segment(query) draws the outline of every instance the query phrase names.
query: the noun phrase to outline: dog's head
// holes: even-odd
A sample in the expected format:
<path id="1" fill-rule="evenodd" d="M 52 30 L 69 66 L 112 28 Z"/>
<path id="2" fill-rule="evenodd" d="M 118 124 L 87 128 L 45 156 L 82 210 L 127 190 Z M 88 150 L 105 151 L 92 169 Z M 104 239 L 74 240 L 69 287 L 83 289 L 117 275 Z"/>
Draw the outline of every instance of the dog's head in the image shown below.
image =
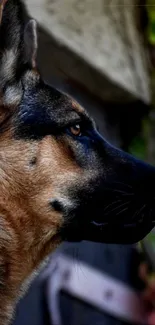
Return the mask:
<path id="1" fill-rule="evenodd" d="M 16 245 L 22 250 L 32 255 L 34 260 L 38 262 L 41 257 L 50 251 L 60 237 L 69 240 L 90 240 L 106 242 L 130 243 L 140 240 L 153 228 L 155 217 L 155 169 L 110 146 L 97 131 L 94 123 L 82 107 L 68 96 L 45 84 L 42 80 L 36 68 L 37 35 L 35 22 L 31 20 L 27 22 L 23 5 L 17 0 L 1 1 L 0 52 L 0 193 L 0 209 L 1 223 L 4 230 L 3 237 L 14 235 Z"/>

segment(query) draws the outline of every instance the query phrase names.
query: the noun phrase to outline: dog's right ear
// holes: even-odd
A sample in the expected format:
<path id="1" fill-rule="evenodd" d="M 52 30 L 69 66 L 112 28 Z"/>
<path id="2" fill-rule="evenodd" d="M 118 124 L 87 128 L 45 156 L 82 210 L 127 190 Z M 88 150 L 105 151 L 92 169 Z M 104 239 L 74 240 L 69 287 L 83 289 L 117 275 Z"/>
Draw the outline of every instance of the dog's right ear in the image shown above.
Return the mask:
<path id="1" fill-rule="evenodd" d="M 23 89 L 22 82 L 22 78 L 26 73 L 28 71 L 36 71 L 37 40 L 36 22 L 32 19 L 28 19 L 27 12 L 23 3 L 19 0 L 0 0 L 0 106 L 9 107 L 17 105 L 21 98 Z"/>

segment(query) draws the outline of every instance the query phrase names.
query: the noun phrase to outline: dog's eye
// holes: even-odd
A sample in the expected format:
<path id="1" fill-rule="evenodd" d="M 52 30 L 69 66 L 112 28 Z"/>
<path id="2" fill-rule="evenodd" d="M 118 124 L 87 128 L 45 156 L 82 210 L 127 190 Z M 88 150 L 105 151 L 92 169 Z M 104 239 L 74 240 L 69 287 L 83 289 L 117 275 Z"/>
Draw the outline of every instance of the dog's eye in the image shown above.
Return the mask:
<path id="1" fill-rule="evenodd" d="M 81 136 L 82 135 L 81 128 L 80 124 L 74 124 L 76 125 L 72 125 L 69 129 L 70 133 L 74 135 L 75 136 Z"/>

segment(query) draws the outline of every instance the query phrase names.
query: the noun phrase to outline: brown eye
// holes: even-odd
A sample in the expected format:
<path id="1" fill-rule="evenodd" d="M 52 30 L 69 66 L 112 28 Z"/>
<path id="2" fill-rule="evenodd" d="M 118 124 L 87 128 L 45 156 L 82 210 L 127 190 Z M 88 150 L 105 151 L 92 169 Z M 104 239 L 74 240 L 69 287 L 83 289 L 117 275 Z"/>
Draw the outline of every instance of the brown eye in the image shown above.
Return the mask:
<path id="1" fill-rule="evenodd" d="M 76 124 L 70 127 L 70 132 L 75 136 L 81 136 L 81 128 L 80 124 Z"/>

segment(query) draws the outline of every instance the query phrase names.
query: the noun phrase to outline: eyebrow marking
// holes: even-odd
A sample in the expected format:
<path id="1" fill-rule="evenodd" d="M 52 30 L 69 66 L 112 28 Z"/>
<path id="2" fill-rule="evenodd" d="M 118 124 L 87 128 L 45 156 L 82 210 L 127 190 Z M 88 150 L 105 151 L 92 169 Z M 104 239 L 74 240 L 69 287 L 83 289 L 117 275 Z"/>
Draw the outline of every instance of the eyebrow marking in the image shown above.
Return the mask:
<path id="1" fill-rule="evenodd" d="M 79 103 L 74 100 L 72 100 L 72 107 L 79 113 L 84 113 L 84 109 L 83 108 Z"/>

